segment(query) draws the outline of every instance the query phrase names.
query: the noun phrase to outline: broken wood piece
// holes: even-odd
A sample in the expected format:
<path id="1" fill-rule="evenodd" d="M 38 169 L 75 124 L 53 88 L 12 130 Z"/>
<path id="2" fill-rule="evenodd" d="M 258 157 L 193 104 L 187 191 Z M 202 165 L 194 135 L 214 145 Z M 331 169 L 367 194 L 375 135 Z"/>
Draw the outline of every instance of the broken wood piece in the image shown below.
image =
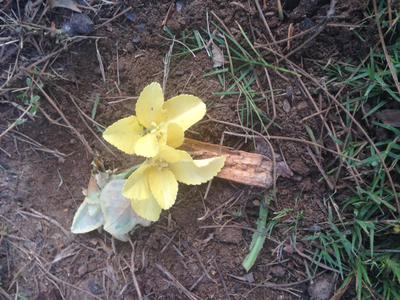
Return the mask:
<path id="1" fill-rule="evenodd" d="M 217 177 L 232 181 L 237 183 L 264 188 L 270 188 L 273 184 L 273 161 L 264 155 L 237 150 L 229 147 L 202 142 L 195 140 L 186 138 L 184 143 L 181 148 L 186 151 L 187 151 L 197 159 L 204 159 L 222 155 L 226 157 L 224 168 L 220 172 Z M 293 173 L 284 161 L 280 161 L 275 164 L 276 176 L 291 177 Z"/>

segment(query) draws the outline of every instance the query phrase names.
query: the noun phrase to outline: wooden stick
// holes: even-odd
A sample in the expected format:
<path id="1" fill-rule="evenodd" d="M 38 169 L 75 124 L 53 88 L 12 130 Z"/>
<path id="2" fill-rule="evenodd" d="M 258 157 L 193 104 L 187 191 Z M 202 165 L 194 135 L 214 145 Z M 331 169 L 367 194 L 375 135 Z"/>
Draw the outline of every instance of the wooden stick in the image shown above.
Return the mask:
<path id="1" fill-rule="evenodd" d="M 189 152 L 195 159 L 204 159 L 222 155 L 226 157 L 225 166 L 217 176 L 217 177 L 242 184 L 264 188 L 270 188 L 273 184 L 273 162 L 267 157 L 263 155 L 255 153 L 251 153 L 234 149 L 229 147 L 202 142 L 195 140 L 186 138 L 184 143 L 182 149 Z M 284 161 L 276 163 L 276 176 L 291 177 L 293 173 Z"/>

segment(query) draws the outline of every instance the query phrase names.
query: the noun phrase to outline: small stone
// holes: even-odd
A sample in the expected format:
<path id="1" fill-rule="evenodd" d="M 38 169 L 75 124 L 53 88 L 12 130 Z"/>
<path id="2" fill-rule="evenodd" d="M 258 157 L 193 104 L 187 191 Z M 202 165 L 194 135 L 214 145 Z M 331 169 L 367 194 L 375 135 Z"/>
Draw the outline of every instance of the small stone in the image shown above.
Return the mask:
<path id="1" fill-rule="evenodd" d="M 223 228 L 222 230 L 218 229 L 217 229 L 215 233 L 216 239 L 222 242 L 228 243 L 232 243 L 236 244 L 240 242 L 242 239 L 242 230 L 237 228 Z"/>
<path id="2" fill-rule="evenodd" d="M 69 21 L 63 25 L 63 31 L 72 36 L 77 35 L 86 35 L 92 33 L 94 30 L 94 25 L 93 21 L 85 14 L 75 13 L 73 14 L 72 14 Z"/>
<path id="3" fill-rule="evenodd" d="M 271 274 L 275 277 L 281 278 L 285 276 L 286 272 L 285 268 L 282 268 L 284 267 L 277 265 L 279 266 L 274 266 L 270 268 L 270 270 Z"/>
<path id="4" fill-rule="evenodd" d="M 315 26 L 315 23 L 309 18 L 305 18 L 300 22 L 299 26 L 300 30 L 304 31 L 309 29 Z"/>
<path id="5" fill-rule="evenodd" d="M 304 178 L 303 182 L 302 180 L 303 191 L 307 192 L 312 190 L 313 186 L 313 180 L 309 177 L 305 178 Z"/>
<path id="6" fill-rule="evenodd" d="M 283 102 L 283 110 L 287 113 L 289 113 L 291 109 L 291 106 L 288 100 L 285 99 Z"/>
<path id="7" fill-rule="evenodd" d="M 137 20 L 137 15 L 135 13 L 131 12 L 127 12 L 126 14 L 125 12 L 125 17 L 131 22 L 133 22 Z"/>
<path id="8" fill-rule="evenodd" d="M 181 12 L 184 6 L 184 2 L 181 0 L 177 0 L 175 6 L 176 6 L 176 10 L 178 13 L 182 13 Z"/>
<path id="9" fill-rule="evenodd" d="M 334 286 L 335 280 L 333 275 L 325 275 L 327 276 L 322 275 L 313 281 L 310 285 L 308 289 L 308 292 L 311 300 L 329 300 L 332 295 L 334 291 Z"/>
<path id="10" fill-rule="evenodd" d="M 302 110 L 308 108 L 308 103 L 306 101 L 302 101 L 296 106 L 297 110 Z"/>
<path id="11" fill-rule="evenodd" d="M 78 275 L 82 277 L 87 271 L 87 266 L 86 264 L 82 264 L 78 269 L 77 272 L 78 270 Z"/>
<path id="12" fill-rule="evenodd" d="M 290 164 L 291 169 L 295 172 L 299 174 L 304 176 L 309 174 L 310 172 L 310 170 L 306 165 L 301 159 L 299 159 Z"/>
<path id="13" fill-rule="evenodd" d="M 99 295 L 103 293 L 103 289 L 101 285 L 94 280 L 92 279 L 88 281 L 88 287 L 91 292 L 96 295 Z"/>
<path id="14" fill-rule="evenodd" d="M 308 231 L 316 233 L 314 232 L 320 232 L 322 229 L 322 227 L 317 224 L 315 224 L 306 229 Z"/>
<path id="15" fill-rule="evenodd" d="M 245 280 L 246 281 L 250 283 L 254 283 L 255 281 L 253 272 L 252 272 L 245 274 L 243 277 Z"/>

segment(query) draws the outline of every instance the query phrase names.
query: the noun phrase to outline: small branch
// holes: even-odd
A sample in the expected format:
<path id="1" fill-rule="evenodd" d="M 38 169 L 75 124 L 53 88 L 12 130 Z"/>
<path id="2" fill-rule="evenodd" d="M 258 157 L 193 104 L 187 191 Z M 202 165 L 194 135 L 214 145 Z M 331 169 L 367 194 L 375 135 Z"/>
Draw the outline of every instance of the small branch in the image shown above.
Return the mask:
<path id="1" fill-rule="evenodd" d="M 289 177 L 293 174 L 285 162 L 276 162 L 275 167 L 272 160 L 261 154 L 247 152 L 233 149 L 225 146 L 212 144 L 190 139 L 185 139 L 185 142 L 182 148 L 198 158 L 209 158 L 221 155 L 226 157 L 225 166 L 217 176 L 217 177 L 243 184 L 265 188 L 271 188 L 274 184 L 273 175 L 275 169 L 276 171 L 276 177 L 281 176 Z"/>
<path id="2" fill-rule="evenodd" d="M 165 275 L 170 279 L 172 284 L 179 290 L 188 298 L 191 300 L 199 300 L 199 298 L 187 289 L 176 279 L 174 275 L 173 275 L 167 270 L 162 266 L 156 263 L 156 267 Z"/>

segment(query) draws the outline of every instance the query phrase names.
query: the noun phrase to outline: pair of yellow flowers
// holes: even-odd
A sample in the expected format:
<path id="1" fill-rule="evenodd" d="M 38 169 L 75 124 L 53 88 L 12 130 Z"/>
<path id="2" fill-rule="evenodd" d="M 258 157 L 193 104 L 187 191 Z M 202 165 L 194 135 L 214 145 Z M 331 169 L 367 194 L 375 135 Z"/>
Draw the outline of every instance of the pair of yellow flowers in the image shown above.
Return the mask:
<path id="1" fill-rule="evenodd" d="M 103 134 L 105 140 L 125 153 L 139 155 L 147 158 L 128 178 L 123 189 L 123 196 L 130 199 L 132 208 L 140 217 L 152 221 L 158 220 L 162 209 L 168 209 L 175 203 L 178 190 L 178 181 L 190 185 L 197 185 L 209 181 L 224 167 L 225 158 L 221 156 L 208 159 L 194 160 L 187 152 L 175 149 L 182 145 L 184 141 L 184 131 L 203 118 L 206 112 L 206 107 L 202 100 L 195 96 L 183 94 L 172 98 L 164 102 L 163 92 L 159 83 L 152 83 L 143 89 L 136 103 L 136 116 L 130 116 L 117 121 L 108 127 Z"/>

